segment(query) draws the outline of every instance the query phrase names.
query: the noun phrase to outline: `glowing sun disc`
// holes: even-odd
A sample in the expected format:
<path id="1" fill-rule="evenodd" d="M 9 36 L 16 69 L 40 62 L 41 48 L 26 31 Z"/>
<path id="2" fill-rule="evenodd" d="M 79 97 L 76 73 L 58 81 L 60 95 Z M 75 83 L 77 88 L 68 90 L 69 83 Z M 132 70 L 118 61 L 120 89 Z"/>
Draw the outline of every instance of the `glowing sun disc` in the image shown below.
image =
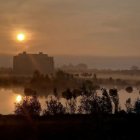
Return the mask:
<path id="1" fill-rule="evenodd" d="M 23 33 L 19 33 L 17 36 L 17 40 L 20 41 L 24 41 L 25 39 L 25 34 Z"/>
<path id="2" fill-rule="evenodd" d="M 16 98 L 16 102 L 19 103 L 22 101 L 22 96 L 20 95 L 19 94 Z"/>

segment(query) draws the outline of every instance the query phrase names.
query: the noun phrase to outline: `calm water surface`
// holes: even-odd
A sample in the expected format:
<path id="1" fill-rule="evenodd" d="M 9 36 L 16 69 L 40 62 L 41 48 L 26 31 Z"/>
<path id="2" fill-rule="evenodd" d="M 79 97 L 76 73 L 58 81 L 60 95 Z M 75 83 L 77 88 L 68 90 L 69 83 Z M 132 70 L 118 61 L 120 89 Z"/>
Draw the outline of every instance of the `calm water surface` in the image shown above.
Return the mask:
<path id="1" fill-rule="evenodd" d="M 0 114 L 13 114 L 14 112 L 15 105 L 16 99 L 17 96 L 20 95 L 24 95 L 23 92 L 23 90 L 21 89 L 0 89 Z M 125 105 L 126 100 L 129 98 L 131 98 L 133 104 L 135 102 L 137 98 L 140 98 L 139 90 L 135 88 L 133 91 L 133 93 L 127 93 L 125 90 L 121 89 L 123 90 L 119 90 L 119 94 L 120 104 L 121 109 L 122 109 L 126 110 Z M 45 102 L 46 98 L 44 97 L 39 97 L 39 100 L 43 109 L 45 108 Z M 97 91 L 99 95 L 101 92 L 101 91 Z M 62 102 L 65 100 L 61 99 Z"/>
<path id="2" fill-rule="evenodd" d="M 24 95 L 24 93 L 22 89 L 0 89 L 0 114 L 5 114 L 3 115 L 10 114 L 14 114 L 15 105 L 16 101 L 16 97 L 19 95 L 22 95 L 20 96 Z M 45 97 L 39 97 L 39 100 L 41 103 L 42 108 L 46 107 L 45 106 Z"/>

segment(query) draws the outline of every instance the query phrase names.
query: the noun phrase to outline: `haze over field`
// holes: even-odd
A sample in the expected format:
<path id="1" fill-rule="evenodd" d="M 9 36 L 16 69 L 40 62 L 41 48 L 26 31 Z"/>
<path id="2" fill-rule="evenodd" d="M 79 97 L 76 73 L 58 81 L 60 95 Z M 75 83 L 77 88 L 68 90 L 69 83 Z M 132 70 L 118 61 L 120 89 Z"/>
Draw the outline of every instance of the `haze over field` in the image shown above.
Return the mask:
<path id="1" fill-rule="evenodd" d="M 139 15 L 140 11 L 139 4 L 140 6 L 140 1 L 136 0 L 85 0 L 20 0 L 0 0 L 0 23 L 1 21 L 0 30 L 0 54 L 15 54 L 24 50 L 24 48 L 30 52 L 35 52 L 42 51 L 51 55 L 66 55 L 103 56 L 135 56 L 139 57 L 140 46 L 140 39 L 139 41 L 140 31 L 140 20 Z M 15 37 L 15 33 L 19 31 L 24 31 L 27 35 L 27 41 L 22 44 L 16 42 Z M 26 48 L 23 46 L 27 46 Z"/>
<path id="2" fill-rule="evenodd" d="M 61 67 L 63 65 L 67 64 L 72 64 L 77 65 L 75 64 L 83 63 L 87 64 L 89 68 L 106 69 L 115 69 L 113 70 L 122 69 L 129 69 L 134 65 L 140 67 L 140 63 L 139 62 L 140 58 L 138 57 L 102 57 L 86 56 L 76 56 L 68 55 L 70 56 L 64 55 L 55 55 L 54 58 L 55 62 L 55 66 L 57 67 Z M 11 55 L 1 55 L 0 58 L 0 67 L 13 67 L 13 56 Z"/>

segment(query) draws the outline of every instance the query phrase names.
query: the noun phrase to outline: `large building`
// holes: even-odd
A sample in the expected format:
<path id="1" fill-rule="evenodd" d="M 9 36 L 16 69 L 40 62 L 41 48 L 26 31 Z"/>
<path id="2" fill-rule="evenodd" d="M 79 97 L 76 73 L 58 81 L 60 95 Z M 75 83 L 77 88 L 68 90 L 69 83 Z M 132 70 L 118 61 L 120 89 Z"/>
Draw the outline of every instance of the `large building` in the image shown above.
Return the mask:
<path id="1" fill-rule="evenodd" d="M 43 54 L 41 51 L 39 54 L 29 54 L 25 52 L 19 54 L 18 55 L 13 57 L 13 70 L 14 74 L 19 75 L 31 75 L 37 70 L 41 73 L 45 75 L 47 74 L 49 75 L 54 73 L 54 62 L 53 57 L 49 57 L 47 54 Z"/>

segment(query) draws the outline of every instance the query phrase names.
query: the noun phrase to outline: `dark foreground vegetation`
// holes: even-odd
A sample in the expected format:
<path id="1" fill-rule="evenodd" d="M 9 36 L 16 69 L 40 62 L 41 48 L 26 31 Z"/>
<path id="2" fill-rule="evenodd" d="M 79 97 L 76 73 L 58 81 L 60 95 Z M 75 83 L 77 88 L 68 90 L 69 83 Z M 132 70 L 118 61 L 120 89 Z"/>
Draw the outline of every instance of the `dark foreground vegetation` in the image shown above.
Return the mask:
<path id="1" fill-rule="evenodd" d="M 81 140 L 96 140 L 100 139 L 107 140 L 114 140 L 139 139 L 140 114 L 140 99 L 137 99 L 134 104 L 129 97 L 126 101 L 126 110 L 122 110 L 119 105 L 119 101 L 118 90 L 114 88 L 109 89 L 101 88 L 99 83 L 99 79 L 95 76 L 92 80 L 82 80 L 76 79 L 70 75 L 59 71 L 54 79 L 47 76 L 44 76 L 37 72 L 34 73 L 34 76 L 29 79 L 23 79 L 23 83 L 25 87 L 24 91 L 25 95 L 20 102 L 15 103 L 15 115 L 0 116 L 0 139 L 5 140 L 14 140 L 18 139 L 23 140 L 35 140 L 58 139 L 62 140 L 63 139 L 68 140 L 66 139 L 74 140 L 72 139 Z M 48 89 L 49 86 L 53 91 L 53 96 L 47 97 L 45 102 L 47 106 L 43 109 L 38 99 L 38 93 L 37 89 Z M 128 85 L 125 89 L 128 93 L 133 93 L 133 87 Z M 97 90 L 101 90 L 101 96 L 97 95 Z M 15 83 L 19 84 L 20 82 L 15 79 Z M 62 87 L 63 89 L 60 93 L 59 89 Z M 65 102 L 61 100 L 62 96 Z M 109 80 L 112 82 L 112 79 Z"/>
<path id="2" fill-rule="evenodd" d="M 140 115 L 132 114 L 121 114 L 109 115 L 105 115 L 101 114 L 103 115 L 63 115 L 49 116 L 37 117 L 29 118 L 31 117 L 13 116 L 0 116 L 0 139 L 5 140 L 14 140 L 18 139 L 23 140 L 36 140 L 59 139 L 63 139 L 68 140 L 66 139 L 89 140 L 97 140 L 101 139 L 108 140 L 120 140 L 135 139 L 139 139 L 139 137 Z"/>
<path id="3" fill-rule="evenodd" d="M 36 95 L 30 96 L 31 97 L 26 96 L 20 103 L 15 103 L 15 115 L 11 116 L 0 116 L 0 137 L 3 139 L 8 139 L 33 140 L 59 139 L 61 140 L 63 139 L 66 140 L 68 139 L 73 140 L 73 139 L 80 140 L 97 140 L 101 139 L 106 140 L 121 140 L 136 139 L 139 137 L 140 115 L 140 102 L 138 99 L 133 106 L 131 103 L 131 99 L 126 100 L 126 111 L 119 109 L 119 101 L 118 94 L 116 89 L 111 89 L 108 91 L 102 88 L 102 96 L 98 97 L 93 90 L 85 90 L 85 88 L 81 91 L 82 95 L 81 103 L 76 110 L 74 92 L 71 92 L 71 90 L 67 90 L 63 93 L 66 100 L 66 107 L 62 104 L 57 96 L 53 97 L 46 101 L 46 109 L 44 110 L 42 115 L 40 115 L 41 111 L 41 107 Z M 111 100 L 115 106 L 114 110 L 114 114 L 112 114 L 112 107 Z M 131 90 L 130 86 L 127 90 Z"/>

